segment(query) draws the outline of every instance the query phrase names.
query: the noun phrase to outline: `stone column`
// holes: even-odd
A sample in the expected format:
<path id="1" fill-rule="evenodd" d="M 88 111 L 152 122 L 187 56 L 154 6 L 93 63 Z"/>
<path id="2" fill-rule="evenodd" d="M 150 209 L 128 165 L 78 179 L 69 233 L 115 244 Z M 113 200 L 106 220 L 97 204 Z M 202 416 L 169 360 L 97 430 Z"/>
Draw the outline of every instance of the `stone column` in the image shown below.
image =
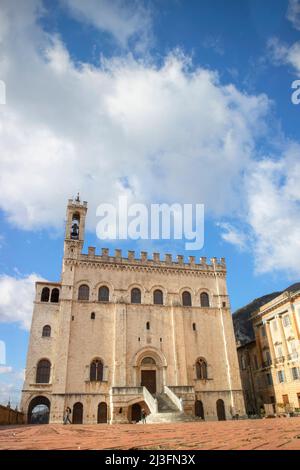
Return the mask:
<path id="1" fill-rule="evenodd" d="M 115 309 L 114 336 L 114 381 L 113 386 L 119 387 L 123 387 L 127 386 L 127 376 L 126 355 L 127 351 L 126 342 L 127 338 L 126 329 L 127 317 L 126 304 L 116 304 Z"/>
<path id="2" fill-rule="evenodd" d="M 178 384 L 178 370 L 177 355 L 176 332 L 175 321 L 174 308 L 172 304 L 171 309 L 171 317 L 172 333 L 173 353 L 173 367 L 175 382 L 176 387 Z M 165 385 L 169 385 L 167 382 Z"/>
<path id="3" fill-rule="evenodd" d="M 289 353 L 287 345 L 286 336 L 285 338 L 285 333 L 282 320 L 282 315 L 280 315 L 278 319 L 279 321 L 280 334 L 282 341 L 283 350 L 283 354 L 286 358 Z"/>
<path id="4" fill-rule="evenodd" d="M 268 341 L 270 354 L 271 356 L 272 364 L 275 364 L 275 357 L 276 357 L 274 345 L 272 337 L 272 334 L 269 321 L 266 321 L 265 323 L 267 339 Z"/>
<path id="5" fill-rule="evenodd" d="M 291 314 L 290 312 L 291 321 L 293 328 L 293 330 L 295 334 L 296 339 L 300 340 L 300 332 L 298 326 L 296 317 L 296 313 L 295 309 L 294 304 L 291 303 Z"/>

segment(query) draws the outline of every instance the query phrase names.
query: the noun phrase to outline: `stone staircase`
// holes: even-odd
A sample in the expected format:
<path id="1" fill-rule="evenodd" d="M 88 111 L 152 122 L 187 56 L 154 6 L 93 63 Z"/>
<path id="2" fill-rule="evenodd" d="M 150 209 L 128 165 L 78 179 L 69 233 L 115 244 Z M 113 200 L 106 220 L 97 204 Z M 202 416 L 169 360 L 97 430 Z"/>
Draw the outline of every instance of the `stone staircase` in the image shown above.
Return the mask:
<path id="1" fill-rule="evenodd" d="M 180 411 L 176 404 L 170 399 L 166 393 L 161 393 L 156 395 L 157 405 L 157 412 L 153 413 L 153 412 L 147 416 L 147 423 L 158 423 L 177 422 L 198 421 L 196 417 L 186 415 L 183 411 Z"/>
<path id="2" fill-rule="evenodd" d="M 168 413 L 177 412 L 179 411 L 178 408 L 167 395 L 166 393 L 161 393 L 156 396 L 157 400 L 158 408 L 158 412 L 161 413 Z"/>

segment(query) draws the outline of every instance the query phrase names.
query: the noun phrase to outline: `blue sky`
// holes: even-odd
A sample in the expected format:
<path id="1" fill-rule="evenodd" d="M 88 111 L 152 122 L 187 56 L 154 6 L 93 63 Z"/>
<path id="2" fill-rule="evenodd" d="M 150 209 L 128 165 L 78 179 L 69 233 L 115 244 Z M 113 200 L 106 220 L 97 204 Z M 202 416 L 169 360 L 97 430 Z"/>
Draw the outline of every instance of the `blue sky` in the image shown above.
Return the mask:
<path id="1" fill-rule="evenodd" d="M 300 105 L 292 104 L 292 82 L 300 77 L 300 2 L 296 0 L 201 0 L 136 1 L 81 0 L 2 0 L 0 7 L 0 79 L 6 84 L 6 104 L 0 104 L 0 177 L 2 197 L 0 203 L 0 339 L 6 343 L 6 362 L 0 366 L 0 401 L 17 403 L 25 362 L 31 313 L 34 281 L 39 278 L 59 281 L 63 246 L 64 222 L 67 199 L 79 192 L 89 204 L 85 250 L 89 246 L 116 248 L 142 250 L 211 257 L 226 256 L 228 271 L 228 287 L 233 311 L 258 296 L 281 289 L 299 280 L 300 266 L 300 162 L 299 121 Z M 202 250 L 188 253 L 179 241 L 100 241 L 95 234 L 97 204 L 104 202 L 115 202 L 124 193 L 133 202 L 201 203 L 205 204 L 205 243 Z"/>

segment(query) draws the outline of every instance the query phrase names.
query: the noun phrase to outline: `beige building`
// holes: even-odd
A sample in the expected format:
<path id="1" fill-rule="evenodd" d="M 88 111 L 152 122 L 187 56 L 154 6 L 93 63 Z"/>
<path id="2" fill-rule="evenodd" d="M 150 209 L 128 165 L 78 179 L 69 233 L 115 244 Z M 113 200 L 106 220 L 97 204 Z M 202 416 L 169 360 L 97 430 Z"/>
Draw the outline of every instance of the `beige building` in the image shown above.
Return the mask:
<path id="1" fill-rule="evenodd" d="M 252 319 L 256 340 L 256 353 L 258 357 L 259 366 L 255 372 L 258 404 L 267 403 L 274 405 L 274 410 L 279 413 L 300 408 L 300 290 L 296 291 L 286 291 L 261 307 L 257 312 L 252 315 Z"/>
<path id="2" fill-rule="evenodd" d="M 87 203 L 69 199 L 61 278 L 59 283 L 37 282 L 24 387 L 21 405 L 30 422 L 38 406 L 44 405 L 49 412 L 47 419 L 54 423 L 61 423 L 67 408 L 71 410 L 70 418 L 74 423 L 127 422 L 139 420 L 143 407 L 149 415 L 147 420 L 152 422 L 191 419 L 195 416 L 210 420 L 231 418 L 232 413 L 244 414 L 244 404 L 227 289 L 225 260 L 213 258 L 210 263 L 201 257 L 199 265 L 191 255 L 187 264 L 180 255 L 175 262 L 168 253 L 162 261 L 156 252 L 150 260 L 144 251 L 138 260 L 131 250 L 126 258 L 117 249 L 112 257 L 105 248 L 99 256 L 91 246 L 86 254 L 82 254 Z"/>

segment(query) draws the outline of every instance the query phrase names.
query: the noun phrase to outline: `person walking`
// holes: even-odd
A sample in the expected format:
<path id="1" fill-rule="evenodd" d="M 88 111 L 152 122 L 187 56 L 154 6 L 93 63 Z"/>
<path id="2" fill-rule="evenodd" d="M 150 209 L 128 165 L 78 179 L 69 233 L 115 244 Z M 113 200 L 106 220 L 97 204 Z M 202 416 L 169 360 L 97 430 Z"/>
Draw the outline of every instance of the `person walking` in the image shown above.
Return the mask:
<path id="1" fill-rule="evenodd" d="M 146 417 L 147 415 L 145 409 L 143 408 L 141 412 L 141 419 L 143 424 L 146 424 Z"/>
<path id="2" fill-rule="evenodd" d="M 65 412 L 63 424 L 66 425 L 67 423 L 72 424 L 70 417 L 71 413 L 71 409 L 68 407 L 67 407 Z"/>

